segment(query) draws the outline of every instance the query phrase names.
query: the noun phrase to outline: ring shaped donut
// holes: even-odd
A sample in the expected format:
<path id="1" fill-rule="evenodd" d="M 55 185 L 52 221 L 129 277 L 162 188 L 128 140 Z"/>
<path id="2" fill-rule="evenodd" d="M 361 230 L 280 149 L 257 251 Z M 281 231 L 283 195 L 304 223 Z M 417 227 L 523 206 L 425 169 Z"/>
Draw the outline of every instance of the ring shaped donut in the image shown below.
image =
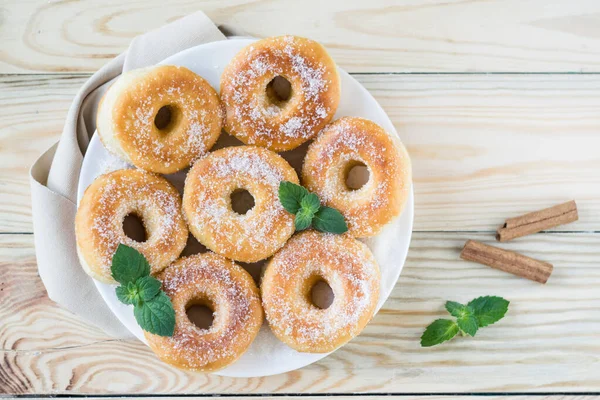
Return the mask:
<path id="1" fill-rule="evenodd" d="M 163 271 L 158 277 L 162 282 L 162 288 L 171 299 L 175 312 L 175 328 L 173 336 L 166 337 L 144 332 L 149 345 L 161 360 L 178 368 L 189 370 L 210 372 L 223 368 L 237 360 L 248 348 L 258 333 L 263 321 L 263 314 L 260 302 L 259 292 L 251 276 L 242 268 L 230 260 L 211 252 L 180 259 Z M 214 318 L 211 326 L 206 329 L 199 328 L 187 317 L 187 310 L 194 305 L 203 305 L 212 309 Z"/>
<path id="2" fill-rule="evenodd" d="M 320 44 L 308 39 L 291 36 L 282 36 L 264 39 L 254 43 L 241 50 L 226 67 L 221 78 L 221 97 L 226 109 L 226 117 L 225 130 L 246 144 L 258 145 L 278 152 L 292 149 L 313 138 L 333 117 L 340 101 L 340 80 L 335 63 Z M 286 80 L 290 88 L 288 97 L 280 97 L 284 85 Z"/>
<path id="3" fill-rule="evenodd" d="M 401 214 L 410 194 L 411 180 L 411 165 L 408 153 L 398 138 L 389 134 L 377 124 L 369 120 L 353 117 L 343 117 L 328 125 L 309 147 L 303 166 L 302 177 L 304 185 L 311 191 L 316 192 L 326 204 L 339 210 L 344 216 L 349 228 L 349 233 L 356 237 L 367 237 L 377 235 L 383 227 Z M 356 190 L 349 187 L 346 182 L 349 173 L 356 165 L 365 165 L 369 173 L 369 179 L 363 186 Z"/>
<path id="4" fill-rule="evenodd" d="M 176 172 L 188 166 L 195 160 L 205 154 L 217 140 L 223 126 L 223 112 L 218 94 L 203 78 L 184 67 L 163 65 L 129 71 L 120 76 L 104 95 L 98 108 L 97 127 L 100 138 L 106 148 L 126 161 L 140 168 L 153 172 L 167 174 Z"/>
<path id="5" fill-rule="evenodd" d="M 271 330 L 280 340 L 300 352 L 321 353 L 330 352 L 343 345 L 360 333 L 373 316 L 378 301 L 380 286 L 380 274 L 378 265 L 373 255 L 365 244 L 348 235 L 337 235 L 320 233 L 315 231 L 306 231 L 293 237 L 269 262 L 263 276 L 261 286 L 263 307 Z M 323 310 L 311 302 L 311 290 L 317 281 L 324 281 L 329 284 L 335 296 L 330 306 Z"/>
<path id="6" fill-rule="evenodd" d="M 144 255 L 151 266 L 151 273 L 157 273 L 179 257 L 186 244 L 188 232 L 181 210 L 181 201 L 178 191 L 165 179 L 157 175 L 140 170 L 126 169 L 112 172 L 98 177 L 85 191 L 78 208 L 75 221 L 77 249 L 81 263 L 86 272 L 95 279 L 107 283 L 116 283 L 111 274 L 112 257 L 119 244 L 124 244 L 134 248 Z M 135 241 L 126 235 L 123 228 L 123 221 L 128 214 L 138 215 L 144 225 L 147 239 L 143 242 Z"/>
<path id="7" fill-rule="evenodd" d="M 251 263 L 267 258 L 277 251 L 294 232 L 294 216 L 283 209 L 278 196 L 279 185 L 281 181 L 290 181 L 298 184 L 298 177 L 294 169 L 279 155 L 264 148 L 250 146 L 226 147 L 213 152 L 195 163 L 188 173 L 185 184 L 183 200 L 183 208 L 190 230 L 199 242 L 211 250 L 233 260 Z M 240 189 L 247 190 L 254 199 L 254 206 L 244 214 L 239 214 L 232 209 L 231 194 Z"/>

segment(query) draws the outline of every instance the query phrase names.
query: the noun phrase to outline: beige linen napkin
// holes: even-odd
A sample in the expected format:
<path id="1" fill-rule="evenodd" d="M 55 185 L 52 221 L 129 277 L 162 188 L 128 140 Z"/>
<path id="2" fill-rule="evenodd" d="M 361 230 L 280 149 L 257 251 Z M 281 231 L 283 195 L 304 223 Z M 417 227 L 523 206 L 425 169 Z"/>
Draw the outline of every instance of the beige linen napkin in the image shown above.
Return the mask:
<path id="1" fill-rule="evenodd" d="M 51 299 L 77 315 L 101 328 L 110 335 L 124 338 L 132 336 L 111 312 L 96 289 L 92 279 L 81 269 L 76 252 L 74 223 L 79 175 L 83 157 L 95 128 L 95 121 L 97 105 L 109 82 L 122 72 L 155 64 L 171 55 L 195 45 L 227 39 L 204 13 L 197 12 L 158 29 L 135 38 L 127 51 L 111 61 L 94 74 L 77 93 L 69 110 L 60 141 L 43 154 L 31 167 L 30 176 L 35 247 L 39 274 Z"/>

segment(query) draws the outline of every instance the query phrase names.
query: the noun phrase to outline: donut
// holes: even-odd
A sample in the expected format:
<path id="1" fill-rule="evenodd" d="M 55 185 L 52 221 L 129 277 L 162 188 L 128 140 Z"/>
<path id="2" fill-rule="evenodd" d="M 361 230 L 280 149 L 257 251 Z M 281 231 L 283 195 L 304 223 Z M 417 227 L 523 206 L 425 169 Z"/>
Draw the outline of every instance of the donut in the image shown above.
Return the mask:
<path id="1" fill-rule="evenodd" d="M 380 286 L 380 274 L 378 265 L 373 255 L 366 245 L 349 235 L 339 235 L 320 233 L 312 230 L 303 232 L 293 237 L 269 262 L 264 273 L 261 285 L 262 303 L 269 326 L 276 337 L 297 351 L 312 353 L 328 353 L 343 345 L 359 334 L 373 316 L 378 301 Z M 325 281 L 331 288 L 334 294 L 334 300 L 328 308 L 322 309 L 313 304 L 311 300 L 311 289 L 318 281 Z"/>
<path id="2" fill-rule="evenodd" d="M 401 214 L 410 194 L 411 180 L 411 165 L 409 155 L 397 136 L 389 134 L 381 127 L 372 121 L 355 117 L 342 117 L 326 127 L 309 147 L 303 164 L 302 175 L 303 184 L 311 191 L 316 193 L 325 204 L 339 210 L 344 216 L 348 225 L 349 233 L 356 237 L 367 237 L 377 235 L 383 227 Z M 369 173 L 369 179 L 361 188 L 353 189 L 346 184 L 347 177 L 354 167 L 365 165 Z"/>
<path id="3" fill-rule="evenodd" d="M 92 278 L 105 283 L 116 283 L 111 274 L 112 257 L 120 243 L 134 248 L 144 255 L 151 266 L 151 272 L 156 273 L 165 268 L 179 256 L 186 244 L 188 232 L 181 210 L 181 201 L 178 191 L 165 179 L 155 174 L 136 169 L 123 169 L 99 176 L 85 191 L 76 214 L 75 227 L 77 250 L 82 267 Z M 126 215 L 135 214 L 143 223 L 147 239 L 142 243 L 128 237 L 124 232 L 123 223 Z"/>
<path id="4" fill-rule="evenodd" d="M 250 263 L 265 259 L 277 251 L 295 231 L 293 215 L 284 210 L 278 198 L 279 185 L 281 181 L 299 182 L 296 172 L 281 156 L 267 149 L 251 146 L 225 147 L 210 153 L 195 163 L 186 177 L 183 199 L 183 209 L 190 231 L 199 242 L 211 250 L 233 260 Z M 254 198 L 254 206 L 243 215 L 232 209 L 231 195 L 240 190 L 245 190 Z"/>
<path id="5" fill-rule="evenodd" d="M 103 96 L 98 108 L 97 119 L 97 131 L 102 142 L 108 150 L 134 166 L 153 172 L 167 174 L 173 173 L 185 168 L 209 150 L 219 137 L 223 124 L 223 111 L 218 95 L 208 82 L 185 67 L 163 65 L 129 71 L 123 74 L 114 82 Z"/>
<path id="6" fill-rule="evenodd" d="M 284 151 L 293 149 L 312 138 L 333 118 L 340 100 L 340 80 L 336 65 L 324 48 L 317 42 L 304 38 L 292 36 L 281 36 L 260 40 L 241 50 L 225 68 L 221 78 L 221 97 L 226 110 L 225 130 L 246 144 L 250 144 L 268 148 L 274 151 Z"/>
<path id="7" fill-rule="evenodd" d="M 178 260 L 157 276 L 162 282 L 162 289 L 170 298 L 175 311 L 175 325 L 174 334 L 169 337 L 143 332 L 150 347 L 161 360 L 180 369 L 208 372 L 219 370 L 233 363 L 246 351 L 257 335 L 262 324 L 263 316 L 258 289 L 250 275 L 242 268 L 230 260 L 211 252 L 207 252 Z M 208 329 L 199 328 L 188 317 L 185 311 L 194 305 L 205 305 L 213 311 L 213 323 Z"/>

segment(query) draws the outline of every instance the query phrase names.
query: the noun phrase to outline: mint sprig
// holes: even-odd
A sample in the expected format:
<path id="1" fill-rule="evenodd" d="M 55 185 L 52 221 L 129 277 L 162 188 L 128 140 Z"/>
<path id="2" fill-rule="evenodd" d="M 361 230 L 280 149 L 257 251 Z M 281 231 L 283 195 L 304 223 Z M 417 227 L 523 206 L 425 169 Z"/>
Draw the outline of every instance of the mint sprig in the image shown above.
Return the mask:
<path id="1" fill-rule="evenodd" d="M 314 214 L 309 212 L 309 211 L 302 209 L 301 209 L 296 213 L 294 223 L 295 221 L 295 227 L 296 231 L 299 231 L 304 230 L 310 227 Z"/>
<path id="2" fill-rule="evenodd" d="M 170 299 L 161 289 L 161 282 L 150 275 L 151 268 L 144 256 L 135 249 L 120 243 L 112 259 L 111 271 L 113 278 L 121 284 L 115 289 L 117 297 L 122 303 L 134 306 L 134 315 L 137 322 L 143 330 L 161 336 L 173 336 L 175 324 L 175 313 Z"/>
<path id="3" fill-rule="evenodd" d="M 312 221 L 312 225 L 318 230 L 324 232 L 328 232 L 332 233 L 341 234 L 347 231 L 348 229 L 343 216 L 339 211 L 333 208 L 325 206 L 322 206 L 314 215 L 314 217 Z"/>
<path id="4" fill-rule="evenodd" d="M 118 298 L 122 303 L 127 304 L 133 304 L 135 305 L 140 304 L 141 300 L 139 295 L 137 285 L 133 282 L 129 282 L 128 284 L 119 286 L 115 290 Z"/>
<path id="5" fill-rule="evenodd" d="M 301 206 L 301 201 L 305 196 L 309 194 L 308 190 L 301 186 L 288 181 L 281 181 L 279 188 L 279 199 L 281 203 L 285 210 L 293 214 L 295 214 L 300 210 Z"/>
<path id="6" fill-rule="evenodd" d="M 144 256 L 139 253 L 136 249 L 119 243 L 117 250 L 114 254 L 112 260 L 111 272 L 114 279 L 122 285 L 126 285 L 130 282 L 134 281 L 139 277 L 148 276 L 151 270 L 150 266 Z"/>
<path id="7" fill-rule="evenodd" d="M 454 321 L 446 319 L 438 319 L 428 326 L 423 334 L 421 338 L 421 347 L 427 347 L 436 345 L 451 339 L 457 334 L 459 330 L 458 325 Z"/>
<path id="8" fill-rule="evenodd" d="M 457 318 L 457 324 L 460 330 L 465 333 L 474 337 L 479 327 L 475 316 L 475 312 L 472 307 L 463 305 L 457 302 L 448 301 L 445 306 L 447 311 L 453 316 Z"/>
<path id="9" fill-rule="evenodd" d="M 172 304 L 169 297 L 164 292 L 160 291 L 157 296 L 150 301 L 146 302 L 142 302 L 140 306 L 134 307 L 134 314 L 137 322 L 143 329 L 149 332 L 154 333 L 160 336 L 172 336 L 174 332 L 175 322 L 175 315 Z"/>
<path id="10" fill-rule="evenodd" d="M 509 301 L 497 296 L 483 296 L 473 300 L 466 305 L 457 302 L 451 301 L 446 302 L 445 308 L 452 316 L 456 318 L 456 322 L 448 319 L 439 319 L 435 321 L 427 327 L 421 338 L 421 347 L 428 347 L 440 344 L 453 338 L 460 332 L 464 335 L 474 336 L 480 328 L 493 324 L 503 318 L 508 310 Z"/>
<path id="11" fill-rule="evenodd" d="M 479 327 L 484 327 L 493 324 L 503 318 L 508 309 L 509 302 L 500 297 L 492 296 L 486 296 L 477 298 L 468 303 L 469 307 L 473 308 L 475 317 Z"/>
<path id="12" fill-rule="evenodd" d="M 285 210 L 295 215 L 295 227 L 298 232 L 311 226 L 322 232 L 341 234 L 346 232 L 348 228 L 343 216 L 339 211 L 330 207 L 321 206 L 320 201 L 317 195 L 309 192 L 306 188 L 288 181 L 281 181 L 279 188 L 279 199 Z"/>

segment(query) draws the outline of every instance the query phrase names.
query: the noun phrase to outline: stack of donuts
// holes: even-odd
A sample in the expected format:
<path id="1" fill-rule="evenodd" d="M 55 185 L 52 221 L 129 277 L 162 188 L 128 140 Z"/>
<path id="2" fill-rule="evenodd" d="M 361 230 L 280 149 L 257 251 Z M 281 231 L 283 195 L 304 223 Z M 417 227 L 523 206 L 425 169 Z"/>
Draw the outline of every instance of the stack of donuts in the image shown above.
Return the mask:
<path id="1" fill-rule="evenodd" d="M 356 117 L 334 118 L 341 96 L 340 79 L 336 65 L 320 44 L 301 37 L 283 36 L 259 40 L 240 51 L 223 70 L 219 94 L 202 77 L 183 67 L 163 65 L 131 71 L 120 76 L 107 91 L 98 108 L 97 131 L 105 148 L 134 167 L 101 174 L 84 192 L 76 217 L 77 249 L 83 269 L 96 280 L 114 285 L 110 262 L 119 244 L 129 245 L 144 255 L 175 309 L 176 323 L 173 336 L 159 336 L 144 331 L 147 342 L 160 359 L 181 369 L 212 372 L 234 363 L 252 344 L 265 318 L 275 337 L 299 352 L 329 353 L 358 335 L 373 316 L 379 299 L 380 271 L 372 252 L 359 238 L 374 236 L 401 214 L 410 192 L 411 174 L 410 159 L 399 139 L 371 121 Z M 295 234 L 294 215 L 287 212 L 278 199 L 278 189 L 282 180 L 300 184 L 319 196 L 323 204 L 340 210 L 346 221 L 349 232 L 339 235 L 307 230 Z M 211 327 L 199 328 L 186 315 L 192 305 L 207 305 L 215 315 Z M 310 294 L 314 286 L 324 280 L 331 288 L 335 297 L 327 308 L 315 305 Z M 143 222 L 145 241 L 131 239 L 124 231 L 123 220 L 133 213 Z M 278 153 L 297 148 L 309 141 L 300 174 Z M 253 197 L 254 205 L 243 214 L 232 209 L 232 194 L 243 189 Z M 369 173 L 368 181 L 356 190 L 346 183 L 349 171 L 357 165 L 365 166 Z M 253 263 L 267 260 L 258 285 L 239 263 Z M 182 258 L 189 233 L 209 250 Z M 171 174 L 188 168 L 182 195 L 162 174 Z M 210 151 L 223 131 L 243 143 Z"/>

